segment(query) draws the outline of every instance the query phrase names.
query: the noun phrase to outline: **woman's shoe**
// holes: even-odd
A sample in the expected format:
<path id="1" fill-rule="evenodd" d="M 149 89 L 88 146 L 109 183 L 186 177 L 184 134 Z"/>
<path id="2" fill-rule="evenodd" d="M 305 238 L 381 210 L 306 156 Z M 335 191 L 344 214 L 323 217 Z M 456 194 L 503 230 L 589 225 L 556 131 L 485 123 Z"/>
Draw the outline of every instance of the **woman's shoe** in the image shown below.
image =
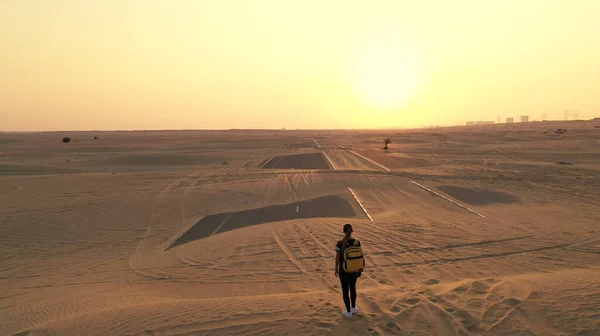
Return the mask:
<path id="1" fill-rule="evenodd" d="M 347 311 L 346 311 L 342 312 L 342 314 L 343 316 L 348 318 L 352 317 L 352 313 Z"/>

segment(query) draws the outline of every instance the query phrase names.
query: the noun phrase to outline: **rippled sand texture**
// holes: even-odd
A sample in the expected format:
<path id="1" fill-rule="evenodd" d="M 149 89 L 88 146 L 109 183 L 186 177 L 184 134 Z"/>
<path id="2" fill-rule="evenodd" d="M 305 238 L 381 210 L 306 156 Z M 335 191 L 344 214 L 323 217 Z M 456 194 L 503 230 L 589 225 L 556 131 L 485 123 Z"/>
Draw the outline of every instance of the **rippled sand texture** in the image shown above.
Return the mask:
<path id="1" fill-rule="evenodd" d="M 4 133 L 0 139 L 0 335 L 530 335 L 600 335 L 600 129 L 589 122 L 539 123 L 406 131 L 239 131 Z M 343 318 L 339 281 L 333 275 L 334 249 L 344 223 L 352 223 L 366 253 L 367 270 L 359 280 L 358 314 L 349 319 Z M 381 149 L 384 136 L 394 141 L 386 153 Z M 569 128 L 567 134 L 554 134 L 556 128 Z M 60 141 L 65 135 L 73 138 L 69 144 Z"/>

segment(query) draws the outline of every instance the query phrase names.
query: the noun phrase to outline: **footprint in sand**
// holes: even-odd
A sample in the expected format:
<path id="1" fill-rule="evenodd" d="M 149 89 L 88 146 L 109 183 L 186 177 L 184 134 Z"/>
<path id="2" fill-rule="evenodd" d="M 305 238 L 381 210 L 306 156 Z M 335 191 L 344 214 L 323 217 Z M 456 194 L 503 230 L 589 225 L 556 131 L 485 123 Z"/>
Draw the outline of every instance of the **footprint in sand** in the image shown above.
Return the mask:
<path id="1" fill-rule="evenodd" d="M 521 303 L 521 301 L 515 298 L 507 298 L 509 299 L 505 299 L 502 303 L 513 307 Z"/>
<path id="2" fill-rule="evenodd" d="M 333 327 L 334 325 L 335 324 L 325 321 L 319 321 L 315 322 L 315 325 L 321 328 L 323 328 L 328 329 Z"/>
<path id="3" fill-rule="evenodd" d="M 441 282 L 437 279 L 429 279 L 429 280 L 422 282 L 427 285 L 433 285 L 438 284 Z"/>
<path id="4" fill-rule="evenodd" d="M 472 288 L 471 290 L 471 294 L 472 293 L 476 295 L 484 295 L 488 294 L 488 291 L 487 290 L 477 289 Z"/>
<path id="5" fill-rule="evenodd" d="M 401 329 L 395 322 L 391 321 L 390 321 L 385 324 L 385 328 L 391 331 L 400 331 Z"/>
<path id="6" fill-rule="evenodd" d="M 370 336 L 379 336 L 379 333 L 374 329 L 369 327 L 369 328 L 366 329 L 366 330 Z"/>
<path id="7" fill-rule="evenodd" d="M 384 304 L 392 304 L 397 300 L 393 298 L 389 298 L 384 300 L 381 302 Z"/>
<path id="8" fill-rule="evenodd" d="M 406 302 L 412 305 L 416 304 L 420 302 L 420 299 L 418 298 L 410 298 L 406 300 Z"/>
<path id="9" fill-rule="evenodd" d="M 451 290 L 454 292 L 465 292 L 468 288 L 468 286 L 463 284 L 463 285 L 457 287 Z"/>
<path id="10" fill-rule="evenodd" d="M 460 322 L 462 323 L 462 324 L 467 330 L 472 331 L 477 331 L 480 329 L 477 326 L 473 325 L 470 321 L 464 320 Z"/>

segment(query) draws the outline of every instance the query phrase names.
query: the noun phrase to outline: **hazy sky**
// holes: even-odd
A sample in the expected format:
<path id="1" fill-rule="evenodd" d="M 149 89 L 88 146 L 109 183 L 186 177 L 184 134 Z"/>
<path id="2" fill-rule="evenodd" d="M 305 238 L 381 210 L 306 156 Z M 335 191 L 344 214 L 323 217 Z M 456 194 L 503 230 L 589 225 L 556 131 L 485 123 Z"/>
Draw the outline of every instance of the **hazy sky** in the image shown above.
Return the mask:
<path id="1" fill-rule="evenodd" d="M 405 127 L 462 123 L 467 120 L 492 120 L 529 113 L 534 121 L 546 113 L 553 118 L 564 118 L 563 110 L 580 110 L 580 116 L 590 118 L 600 113 L 600 1 L 596 0 L 408 0 L 372 1 L 278 0 L 129 0 L 0 0 L 0 130 L 238 128 L 324 128 Z"/>

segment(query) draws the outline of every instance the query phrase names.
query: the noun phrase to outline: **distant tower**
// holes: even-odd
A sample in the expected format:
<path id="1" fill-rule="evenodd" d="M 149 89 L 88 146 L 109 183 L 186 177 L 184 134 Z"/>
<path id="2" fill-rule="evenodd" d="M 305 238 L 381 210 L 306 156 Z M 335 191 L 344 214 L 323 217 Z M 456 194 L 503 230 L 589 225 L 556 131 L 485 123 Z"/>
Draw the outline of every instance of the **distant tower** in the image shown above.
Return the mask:
<path id="1" fill-rule="evenodd" d="M 512 117 L 507 117 L 506 119 L 506 123 L 514 123 L 514 118 Z"/>
<path id="2" fill-rule="evenodd" d="M 547 119 L 547 113 L 543 113 L 542 116 L 542 121 L 546 121 Z"/>
<path id="3" fill-rule="evenodd" d="M 564 111 L 564 118 L 565 120 L 569 120 L 568 117 L 569 112 L 568 111 Z"/>
<path id="4" fill-rule="evenodd" d="M 501 123 L 502 119 L 501 115 L 500 117 L 499 115 L 497 118 L 497 123 Z"/>
<path id="5" fill-rule="evenodd" d="M 526 116 L 521 116 L 521 122 L 525 122 L 524 123 L 529 121 L 529 116 L 525 115 Z"/>
<path id="6" fill-rule="evenodd" d="M 575 120 L 579 120 L 578 117 L 578 111 L 574 111 L 574 114 Z"/>

